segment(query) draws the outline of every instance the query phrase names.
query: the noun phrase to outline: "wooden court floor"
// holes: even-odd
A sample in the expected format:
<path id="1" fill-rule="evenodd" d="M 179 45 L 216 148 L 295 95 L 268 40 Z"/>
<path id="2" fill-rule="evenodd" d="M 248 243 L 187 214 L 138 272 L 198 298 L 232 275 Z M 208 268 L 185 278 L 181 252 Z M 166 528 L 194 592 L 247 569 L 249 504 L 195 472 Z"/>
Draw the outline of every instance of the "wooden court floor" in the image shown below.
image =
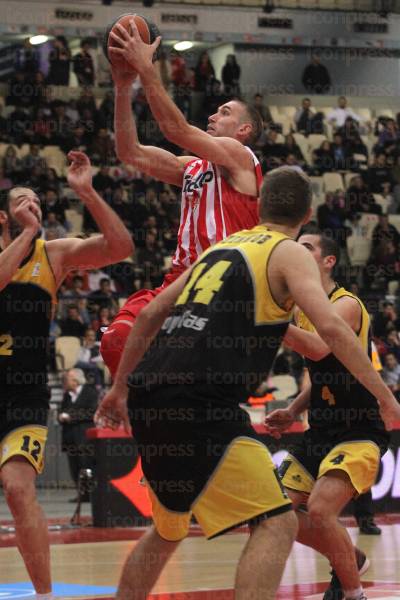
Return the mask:
<path id="1" fill-rule="evenodd" d="M 99 530 L 84 528 L 70 532 L 52 534 L 52 573 L 57 597 L 70 600 L 88 600 L 112 598 L 124 558 L 142 532 L 138 530 Z M 235 567 L 240 553 L 247 538 L 245 531 L 234 532 L 211 541 L 205 540 L 195 528 L 190 536 L 183 542 L 163 573 L 154 591 L 159 600 L 229 600 L 233 598 L 232 589 Z M 370 570 L 363 576 L 368 598 L 384 600 L 400 600 L 400 518 L 386 517 L 379 519 L 383 532 L 379 537 L 358 535 L 358 530 L 352 526 L 349 530 L 354 541 L 367 553 L 371 560 Z M 282 600 L 320 600 L 329 578 L 327 561 L 307 548 L 296 543 L 287 564 L 277 599 Z M 34 597 L 17 550 L 13 543 L 13 536 L 0 535 L 0 600 Z"/>

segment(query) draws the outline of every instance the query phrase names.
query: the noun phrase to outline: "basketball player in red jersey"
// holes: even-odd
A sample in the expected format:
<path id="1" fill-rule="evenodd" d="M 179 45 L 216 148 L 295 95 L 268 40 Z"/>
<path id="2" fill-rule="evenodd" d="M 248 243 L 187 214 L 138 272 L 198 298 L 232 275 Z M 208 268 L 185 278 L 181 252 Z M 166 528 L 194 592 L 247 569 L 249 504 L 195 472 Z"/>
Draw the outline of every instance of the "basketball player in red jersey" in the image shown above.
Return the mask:
<path id="1" fill-rule="evenodd" d="M 233 100 L 222 105 L 215 114 L 209 117 L 207 131 L 203 131 L 189 124 L 167 93 L 152 62 L 153 54 L 160 40 L 149 46 L 142 41 L 132 19 L 131 34 L 117 25 L 120 35 L 110 34 L 119 41 L 121 48 L 109 48 L 109 52 L 125 58 L 139 74 L 152 112 L 166 138 L 175 144 L 192 152 L 196 156 L 176 156 L 165 150 L 156 147 L 140 145 L 131 107 L 132 84 L 136 74 L 122 73 L 113 68 L 115 87 L 115 121 L 116 149 L 119 159 L 160 180 L 182 188 L 181 215 L 177 249 L 173 258 L 171 271 L 167 274 L 161 287 L 154 290 L 141 290 L 130 297 L 102 338 L 101 353 L 112 374 L 116 373 L 121 354 L 132 325 L 140 310 L 196 260 L 199 255 L 210 246 L 239 230 L 253 228 L 258 222 L 258 194 L 262 179 L 261 168 L 257 159 L 247 145 L 255 142 L 261 133 L 262 123 L 257 111 L 240 100 Z"/>

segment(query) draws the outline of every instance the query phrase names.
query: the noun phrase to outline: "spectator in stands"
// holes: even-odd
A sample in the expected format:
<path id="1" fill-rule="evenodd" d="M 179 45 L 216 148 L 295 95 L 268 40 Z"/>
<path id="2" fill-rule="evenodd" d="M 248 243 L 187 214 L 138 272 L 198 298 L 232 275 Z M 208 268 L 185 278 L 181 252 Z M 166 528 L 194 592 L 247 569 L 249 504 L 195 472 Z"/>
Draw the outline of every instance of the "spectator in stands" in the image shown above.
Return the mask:
<path id="1" fill-rule="evenodd" d="M 46 239 L 47 241 L 49 238 L 49 233 L 51 238 L 52 239 L 56 239 L 65 238 L 67 234 L 65 227 L 58 221 L 56 213 L 52 212 L 48 212 L 46 220 L 44 220 L 44 223 Z"/>
<path id="2" fill-rule="evenodd" d="M 373 327 L 374 333 L 377 338 L 385 338 L 390 331 L 393 330 L 400 331 L 400 319 L 393 303 L 394 302 L 384 301 L 380 310 L 375 317 L 373 321 Z"/>
<path id="3" fill-rule="evenodd" d="M 131 230 L 132 225 L 131 216 L 131 207 L 124 200 L 124 191 L 123 187 L 119 186 L 114 189 L 112 196 L 111 206 L 114 211 L 120 218 L 128 229 Z"/>
<path id="4" fill-rule="evenodd" d="M 372 247 L 371 254 L 365 269 L 365 280 L 369 288 L 383 290 L 381 291 L 386 292 L 388 284 L 390 281 L 399 279 L 400 269 L 400 265 L 398 253 L 398 249 L 394 243 L 388 239 L 384 239 L 377 245 Z"/>
<path id="5" fill-rule="evenodd" d="M 352 165 L 352 160 L 348 150 L 346 146 L 344 145 L 342 136 L 340 134 L 336 133 L 333 138 L 333 142 L 331 146 L 334 162 L 334 170 L 348 170 Z"/>
<path id="6" fill-rule="evenodd" d="M 115 145 L 108 131 L 104 128 L 100 128 L 94 138 L 88 151 L 92 164 L 96 165 L 105 164 L 110 165 L 116 163 Z"/>
<path id="7" fill-rule="evenodd" d="M 218 107 L 225 103 L 227 99 L 225 93 L 225 92 L 222 88 L 220 81 L 216 79 L 212 79 L 207 89 L 203 104 L 203 112 L 205 116 L 211 115 L 217 113 Z"/>
<path id="8" fill-rule="evenodd" d="M 362 121 L 361 117 L 355 113 L 352 109 L 347 106 L 347 100 L 345 96 L 340 96 L 338 99 L 338 107 L 330 112 L 327 117 L 329 123 L 334 124 L 338 129 L 344 125 L 347 118 L 350 117 L 358 123 Z"/>
<path id="9" fill-rule="evenodd" d="M 288 152 L 285 145 L 277 141 L 278 133 L 275 126 L 273 126 L 268 129 L 266 142 L 262 149 L 263 160 L 263 164 L 264 170 L 270 170 L 277 167 L 282 164 L 283 161 Z"/>
<path id="10" fill-rule="evenodd" d="M 52 128 L 53 132 L 53 143 L 62 147 L 65 142 L 71 134 L 73 128 L 73 124 L 71 120 L 66 113 L 66 103 L 61 100 L 57 100 L 53 102 L 53 112 L 51 120 Z"/>
<path id="11" fill-rule="evenodd" d="M 103 371 L 100 366 L 104 364 L 100 353 L 100 343 L 96 339 L 96 333 L 94 329 L 88 328 L 85 332 L 80 350 L 74 368 L 79 368 L 84 372 L 88 383 L 96 385 L 98 389 L 102 387 L 104 380 Z"/>
<path id="12" fill-rule="evenodd" d="M 78 123 L 79 119 L 79 113 L 77 107 L 77 101 L 74 99 L 70 99 L 66 106 L 65 114 L 70 120 L 74 127 Z"/>
<path id="13" fill-rule="evenodd" d="M 91 326 L 96 332 L 96 340 L 99 341 L 105 329 L 110 326 L 114 316 L 115 316 L 116 312 L 111 311 L 109 307 L 104 306 L 97 312 L 92 320 Z"/>
<path id="14" fill-rule="evenodd" d="M 86 430 L 93 426 L 93 420 L 98 402 L 98 392 L 94 386 L 87 384 L 83 371 L 79 369 L 70 369 L 66 374 L 64 382 L 64 395 L 58 415 L 58 420 L 62 427 L 62 451 L 67 453 L 71 476 L 77 488 L 81 469 L 89 469 L 93 467 L 93 458 L 94 454 L 92 443 L 86 439 Z M 88 503 L 89 500 L 88 494 L 80 499 Z M 70 500 L 76 502 L 78 498 Z"/>
<path id="15" fill-rule="evenodd" d="M 302 107 L 297 110 L 294 116 L 294 120 L 296 124 L 297 131 L 305 135 L 308 135 L 313 132 L 313 126 L 312 128 L 313 119 L 315 115 L 315 111 L 311 104 L 310 98 L 304 98 L 302 101 Z"/>
<path id="16" fill-rule="evenodd" d="M 161 80 L 165 89 L 169 92 L 171 91 L 172 75 L 172 69 L 171 64 L 167 55 L 165 51 L 161 50 L 159 57 L 159 71 Z"/>
<path id="17" fill-rule="evenodd" d="M 80 338 L 83 337 L 86 327 L 84 322 L 79 312 L 78 306 L 75 304 L 68 306 L 66 319 L 61 319 L 58 323 L 60 327 L 62 336 L 72 336 Z"/>
<path id="18" fill-rule="evenodd" d="M 94 291 L 98 289 L 100 285 L 100 281 L 104 278 L 107 278 L 107 273 L 99 269 L 94 269 L 89 271 L 88 276 L 88 288 L 90 291 Z M 111 281 L 111 290 L 115 292 L 115 287 L 113 281 Z"/>
<path id="19" fill-rule="evenodd" d="M 287 149 L 288 154 L 292 154 L 296 158 L 297 164 L 302 165 L 302 167 L 305 163 L 305 159 L 303 154 L 299 146 L 296 142 L 295 137 L 291 133 L 286 135 L 285 140 L 285 145 Z"/>
<path id="20" fill-rule="evenodd" d="M 113 91 L 108 91 L 105 95 L 100 106 L 99 111 L 99 123 L 100 127 L 112 130 L 113 126 L 114 114 L 114 95 Z"/>
<path id="21" fill-rule="evenodd" d="M 49 71 L 47 81 L 50 85 L 69 86 L 71 55 L 66 37 L 59 35 L 52 41 L 52 49 L 49 54 L 48 61 L 49 59 Z"/>
<path id="22" fill-rule="evenodd" d="M 31 125 L 32 121 L 28 106 L 25 103 L 30 101 L 22 97 L 21 102 L 9 116 L 9 124 L 10 138 L 12 142 L 18 145 L 22 145 L 24 143 L 29 143 L 32 141 L 33 133 Z"/>
<path id="23" fill-rule="evenodd" d="M 317 210 L 317 219 L 319 229 L 337 241 L 341 247 L 344 247 L 347 235 L 346 233 L 345 222 L 346 213 L 345 208 L 345 199 L 342 193 L 338 192 L 337 193 L 329 192 L 325 194 L 325 203 L 320 205 Z"/>
<path id="24" fill-rule="evenodd" d="M 380 215 L 378 224 L 375 227 L 372 234 L 372 247 L 376 249 L 382 241 L 388 241 L 393 243 L 397 249 L 399 245 L 400 239 L 400 235 L 395 226 L 389 223 L 389 219 L 387 215 Z"/>
<path id="25" fill-rule="evenodd" d="M 23 157 L 22 162 L 22 167 L 26 173 L 26 177 L 29 178 L 29 174 L 31 170 L 35 167 L 39 167 L 43 172 L 47 168 L 47 164 L 45 159 L 40 154 L 40 148 L 38 144 L 31 144 L 30 147 L 29 153 Z"/>
<path id="26" fill-rule="evenodd" d="M 31 79 L 38 69 L 39 67 L 39 58 L 38 51 L 36 47 L 31 45 L 29 37 L 24 39 L 23 45 L 18 48 L 15 53 L 15 62 L 14 66 L 16 72 L 21 72 L 28 82 Z"/>
<path id="27" fill-rule="evenodd" d="M 367 148 L 361 139 L 357 122 L 353 118 L 349 116 L 347 117 L 343 126 L 338 129 L 337 133 L 342 136 L 343 142 L 349 156 L 353 157 L 354 154 L 361 154 L 366 157 L 368 156 L 368 152 Z"/>
<path id="28" fill-rule="evenodd" d="M 42 207 L 43 219 L 46 219 L 49 212 L 54 212 L 56 215 L 58 221 L 64 226 L 66 226 L 66 216 L 65 211 L 68 207 L 67 201 L 60 199 L 60 198 L 55 190 L 51 189 L 47 189 L 47 190 L 44 194 L 44 201 Z"/>
<path id="29" fill-rule="evenodd" d="M 13 183 L 11 179 L 5 175 L 4 169 L 1 165 L 0 168 L 0 190 L 7 190 L 13 187 Z"/>
<path id="30" fill-rule="evenodd" d="M 385 345 L 385 353 L 393 353 L 395 356 L 397 361 L 400 361 L 400 342 L 399 333 L 394 329 L 388 333 L 385 340 L 384 339 Z"/>
<path id="31" fill-rule="evenodd" d="M 29 100 L 30 106 L 36 108 L 40 106 L 45 95 L 46 86 L 44 74 L 40 71 L 33 74 L 31 82 L 28 87 L 26 85 L 27 93 L 26 95 Z"/>
<path id="32" fill-rule="evenodd" d="M 392 175 L 391 168 L 387 165 L 385 153 L 380 153 L 375 156 L 373 164 L 369 167 L 367 177 L 369 188 L 372 193 L 376 193 L 381 194 L 385 184 L 389 184 L 391 190 L 392 184 Z"/>
<path id="33" fill-rule="evenodd" d="M 44 109 L 40 107 L 38 108 L 34 117 L 32 121 L 32 129 L 35 141 L 42 145 L 48 145 L 54 143 L 54 139 L 53 137 L 54 133 L 52 130 L 50 121 L 45 114 Z"/>
<path id="34" fill-rule="evenodd" d="M 227 98 L 234 98 L 240 96 L 240 87 L 239 80 L 240 82 L 241 69 L 237 62 L 235 54 L 228 54 L 224 65 L 222 69 L 222 80 L 224 88 L 224 92 Z"/>
<path id="35" fill-rule="evenodd" d="M 5 143 L 3 142 L 8 142 L 10 138 L 9 133 L 8 120 L 2 115 L 3 111 L 3 106 L 4 105 L 0 104 L 0 142 Z"/>
<path id="36" fill-rule="evenodd" d="M 45 192 L 50 189 L 56 192 L 59 197 L 62 191 L 62 186 L 61 182 L 56 173 L 55 169 L 47 167 L 43 175 L 42 176 L 42 180 L 40 185 L 41 189 Z"/>
<path id="37" fill-rule="evenodd" d="M 269 108 L 264 102 L 262 94 L 256 93 L 253 98 L 253 107 L 257 110 L 261 117 L 265 125 L 269 126 L 273 123 L 273 119 Z"/>
<path id="38" fill-rule="evenodd" d="M 346 196 L 346 213 L 349 217 L 357 213 L 368 213 L 381 214 L 381 207 L 377 205 L 365 182 L 364 181 L 361 176 L 357 175 L 351 179 L 349 188 L 347 189 Z"/>
<path id="39" fill-rule="evenodd" d="M 151 287 L 156 287 L 161 285 L 163 277 L 162 269 L 164 261 L 163 255 L 161 251 L 155 235 L 150 231 L 146 232 L 145 245 L 143 248 L 139 248 L 137 254 L 137 261 L 143 271 L 144 282 L 151 282 Z"/>
<path id="40" fill-rule="evenodd" d="M 315 53 L 311 58 L 311 63 L 305 67 L 302 77 L 302 83 L 308 92 L 316 94 L 328 94 L 331 87 L 331 80 L 327 67 L 321 64 L 320 57 Z"/>
<path id="41" fill-rule="evenodd" d="M 88 291 L 84 286 L 84 277 L 76 273 L 72 278 L 69 288 L 65 287 L 59 295 L 59 310 L 62 317 L 66 319 L 68 307 L 72 305 L 74 306 L 78 306 L 78 309 L 87 307 L 80 307 L 78 302 L 82 299 L 87 299 Z M 84 312 L 83 313 L 79 310 L 82 321 L 86 324 L 88 324 L 90 320 L 89 315 Z"/>
<path id="42" fill-rule="evenodd" d="M 115 187 L 116 184 L 114 179 L 111 176 L 109 167 L 105 165 L 102 165 L 99 170 L 97 174 L 93 178 L 93 186 L 95 190 L 102 194 L 106 195 L 111 193 Z"/>
<path id="43" fill-rule="evenodd" d="M 111 289 L 111 280 L 107 277 L 103 277 L 100 281 L 98 289 L 91 292 L 88 296 L 88 303 L 89 311 L 93 313 L 94 312 L 99 310 L 104 307 L 110 308 L 110 311 L 115 313 L 118 308 L 118 304 L 117 297 L 116 293 Z"/>
<path id="44" fill-rule="evenodd" d="M 90 51 L 91 46 L 89 40 L 82 40 L 80 46 L 82 50 L 73 57 L 74 71 L 77 77 L 79 84 L 83 86 L 94 85 L 95 79 L 94 63 Z"/>
<path id="45" fill-rule="evenodd" d="M 89 141 L 87 138 L 84 127 L 79 123 L 77 123 L 71 132 L 60 145 L 62 150 L 66 155 L 71 150 L 79 150 L 87 152 L 87 149 Z"/>
<path id="46" fill-rule="evenodd" d="M 112 87 L 112 80 L 110 64 L 102 51 L 97 53 L 97 70 L 96 74 L 97 78 L 97 86 L 104 88 L 108 88 Z"/>
<path id="47" fill-rule="evenodd" d="M 196 91 L 205 92 L 210 81 L 215 78 L 215 71 L 210 59 L 209 55 L 207 51 L 203 51 L 200 55 L 197 64 L 195 68 L 195 87 Z"/>
<path id="48" fill-rule="evenodd" d="M 315 149 L 313 153 L 314 170 L 315 174 L 322 175 L 327 172 L 332 172 L 335 167 L 335 160 L 333 150 L 331 144 L 327 139 L 321 143 L 320 147 Z"/>
<path id="49" fill-rule="evenodd" d="M 382 124 L 382 128 L 379 134 L 378 141 L 378 146 L 385 150 L 388 146 L 397 145 L 400 139 L 400 134 L 395 120 L 391 118 L 386 118 Z"/>
<path id="50" fill-rule="evenodd" d="M 189 70 L 184 57 L 178 51 L 173 51 L 171 54 L 171 76 L 173 87 L 173 94 L 174 100 L 180 110 L 182 111 L 186 118 L 190 118 L 191 96 L 191 90 L 194 86 L 194 77 Z"/>
<path id="51" fill-rule="evenodd" d="M 22 170 L 22 165 L 21 160 L 17 157 L 17 153 L 13 145 L 9 145 L 6 149 L 4 156 L 2 160 L 2 165 L 4 172 L 5 176 L 10 178 L 15 184 L 20 178 Z"/>
<path id="52" fill-rule="evenodd" d="M 384 358 L 384 367 L 382 371 L 382 377 L 387 386 L 391 389 L 397 400 L 400 401 L 400 365 L 394 353 L 388 352 Z"/>
<path id="53" fill-rule="evenodd" d="M 9 83 L 8 91 L 8 95 L 6 98 L 6 105 L 17 107 L 21 106 L 23 104 L 25 95 L 25 74 L 21 71 L 16 71 L 11 79 Z"/>

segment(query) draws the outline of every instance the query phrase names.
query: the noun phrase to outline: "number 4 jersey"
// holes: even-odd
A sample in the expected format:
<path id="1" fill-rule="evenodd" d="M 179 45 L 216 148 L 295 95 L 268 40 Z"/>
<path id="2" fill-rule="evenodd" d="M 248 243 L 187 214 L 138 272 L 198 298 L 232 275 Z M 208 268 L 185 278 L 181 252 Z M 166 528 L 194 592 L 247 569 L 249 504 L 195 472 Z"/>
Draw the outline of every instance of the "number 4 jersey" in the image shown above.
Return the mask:
<path id="1" fill-rule="evenodd" d="M 366 430 L 370 433 L 374 430 L 384 431 L 384 425 L 380 417 L 378 405 L 374 396 L 357 380 L 353 376 L 334 355 L 331 353 L 319 361 L 306 360 L 312 385 L 311 392 L 311 402 L 309 412 L 309 423 L 311 427 L 326 430 L 345 430 L 349 429 Z M 359 303 L 361 310 L 361 321 L 357 335 L 364 350 L 372 358 L 370 318 L 366 309 L 360 299 L 342 287 L 337 285 L 329 296 L 330 302 L 333 303 L 345 296 L 355 299 Z M 296 317 L 297 325 L 302 329 L 312 332 L 316 330 L 302 311 Z"/>
<path id="2" fill-rule="evenodd" d="M 14 387 L 23 386 L 44 386 L 47 380 L 46 371 L 48 336 L 52 310 L 52 305 L 56 303 L 56 284 L 47 255 L 44 240 L 36 240 L 32 253 L 22 263 L 10 282 L 0 293 L 0 386 Z"/>
<path id="3" fill-rule="evenodd" d="M 269 258 L 276 246 L 288 238 L 261 225 L 252 229 L 238 232 L 206 251 L 193 267 L 191 274 L 169 317 L 165 321 L 158 335 L 131 378 L 131 385 L 138 391 L 150 391 L 180 386 L 180 393 L 196 396 L 200 402 L 203 397 L 234 403 L 245 401 L 268 374 L 292 316 L 292 305 L 282 308 L 276 304 L 271 293 L 267 276 L 267 266 Z"/>

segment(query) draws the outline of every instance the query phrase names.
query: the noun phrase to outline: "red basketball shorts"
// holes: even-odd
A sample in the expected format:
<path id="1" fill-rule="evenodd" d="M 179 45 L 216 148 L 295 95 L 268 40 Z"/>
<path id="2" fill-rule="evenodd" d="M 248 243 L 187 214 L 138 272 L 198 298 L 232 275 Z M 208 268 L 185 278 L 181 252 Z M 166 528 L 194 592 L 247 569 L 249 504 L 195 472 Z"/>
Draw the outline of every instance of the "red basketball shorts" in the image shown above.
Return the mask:
<path id="1" fill-rule="evenodd" d="M 101 342 L 100 351 L 103 359 L 109 370 L 114 379 L 126 342 L 127 338 L 136 319 L 142 309 L 157 295 L 163 290 L 158 288 L 155 290 L 141 290 L 131 296 L 120 310 L 111 324 L 103 334 Z"/>

